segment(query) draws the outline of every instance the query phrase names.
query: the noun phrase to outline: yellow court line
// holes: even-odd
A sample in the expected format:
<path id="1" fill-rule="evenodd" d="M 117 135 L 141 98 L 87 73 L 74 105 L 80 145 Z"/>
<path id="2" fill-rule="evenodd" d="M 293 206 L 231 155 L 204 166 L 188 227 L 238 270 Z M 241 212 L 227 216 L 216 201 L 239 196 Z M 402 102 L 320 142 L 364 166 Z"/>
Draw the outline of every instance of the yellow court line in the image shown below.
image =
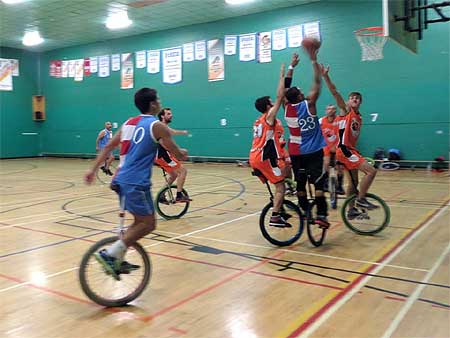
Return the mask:
<path id="1" fill-rule="evenodd" d="M 341 290 L 334 290 L 327 292 L 329 293 L 319 300 L 315 302 L 296 319 L 292 322 L 284 329 L 279 332 L 275 337 L 288 337 L 292 333 L 306 321 L 341 292 Z M 432 210 L 427 213 L 416 223 L 412 229 L 399 239 L 393 239 L 382 249 L 380 253 L 376 254 L 369 260 L 376 262 L 384 256 L 406 237 L 413 232 L 433 214 L 437 210 Z M 353 273 L 348 275 L 345 279 L 349 281 L 349 285 L 361 276 Z M 361 273 L 369 268 L 372 264 L 368 263 L 363 265 L 358 269 L 356 271 Z M 446 205 L 450 201 L 447 199 L 445 203 L 443 203 L 440 209 Z"/>

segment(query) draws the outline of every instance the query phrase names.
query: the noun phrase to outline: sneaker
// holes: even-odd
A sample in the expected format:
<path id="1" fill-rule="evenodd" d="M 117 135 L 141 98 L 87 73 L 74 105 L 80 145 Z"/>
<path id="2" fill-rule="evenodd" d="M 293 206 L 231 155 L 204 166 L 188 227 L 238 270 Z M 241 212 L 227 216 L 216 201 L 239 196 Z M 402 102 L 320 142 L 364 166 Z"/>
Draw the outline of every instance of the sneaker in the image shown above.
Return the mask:
<path id="1" fill-rule="evenodd" d="M 106 171 L 105 166 L 101 166 L 100 168 L 102 171 L 102 172 L 106 174 Z"/>
<path id="2" fill-rule="evenodd" d="M 328 221 L 326 216 L 317 215 L 317 216 L 314 223 L 320 226 L 318 228 L 327 229 L 330 227 L 330 223 Z"/>
<path id="3" fill-rule="evenodd" d="M 118 265 L 118 260 L 114 257 L 110 256 L 105 249 L 102 250 L 94 254 L 94 256 L 98 262 L 102 265 L 105 271 L 108 275 L 112 275 L 116 280 L 120 280 L 118 273 L 120 271 L 120 267 L 116 266 Z"/>
<path id="4" fill-rule="evenodd" d="M 286 221 L 290 218 L 293 216 L 285 212 L 281 211 L 280 212 L 280 216 Z"/>
<path id="5" fill-rule="evenodd" d="M 338 186 L 336 189 L 336 193 L 339 195 L 345 195 L 345 192 L 342 186 Z"/>
<path id="6" fill-rule="evenodd" d="M 380 207 L 369 202 L 366 198 L 361 198 L 363 199 L 356 199 L 356 205 L 360 207 L 365 208 L 369 210 L 375 209 Z"/>
<path id="7" fill-rule="evenodd" d="M 179 194 L 176 198 L 176 202 L 179 203 L 187 203 L 193 200 L 189 198 L 189 196 L 182 194 L 180 197 Z"/>
<path id="8" fill-rule="evenodd" d="M 275 227 L 281 228 L 292 227 L 289 223 L 286 222 L 284 218 L 280 215 L 273 216 L 273 214 L 270 219 L 269 225 Z"/>
<path id="9" fill-rule="evenodd" d="M 358 217 L 362 214 L 359 210 L 353 207 L 349 209 L 346 216 L 348 220 L 352 220 Z"/>
<path id="10" fill-rule="evenodd" d="M 126 261 L 122 261 L 119 271 L 120 274 L 127 274 L 131 273 L 131 272 L 139 269 L 140 267 L 141 266 L 130 263 Z"/>
<path id="11" fill-rule="evenodd" d="M 105 172 L 107 175 L 112 176 L 115 174 L 109 169 L 106 169 Z"/>
<path id="12" fill-rule="evenodd" d="M 169 202 L 164 195 L 161 195 L 158 200 L 158 204 L 159 203 L 167 205 L 171 204 Z"/>

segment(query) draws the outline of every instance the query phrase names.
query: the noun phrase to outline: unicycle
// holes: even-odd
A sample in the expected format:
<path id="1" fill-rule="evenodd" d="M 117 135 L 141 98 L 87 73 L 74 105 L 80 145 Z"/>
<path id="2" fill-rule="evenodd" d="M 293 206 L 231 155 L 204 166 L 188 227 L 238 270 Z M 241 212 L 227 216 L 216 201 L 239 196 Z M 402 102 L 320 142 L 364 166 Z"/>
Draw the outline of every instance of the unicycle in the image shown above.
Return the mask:
<path id="1" fill-rule="evenodd" d="M 167 172 L 161 167 L 166 184 L 157 194 L 155 201 L 156 210 L 160 216 L 167 220 L 176 219 L 180 218 L 188 211 L 190 203 L 189 201 L 185 202 L 176 202 L 177 186 L 169 184 L 167 176 Z M 183 188 L 182 192 L 185 196 L 189 196 L 186 190 Z"/>
<path id="2" fill-rule="evenodd" d="M 260 229 L 263 236 L 269 243 L 279 246 L 289 246 L 298 240 L 301 236 L 303 231 L 304 225 L 303 217 L 297 205 L 290 200 L 284 199 L 281 206 L 280 213 L 287 222 L 286 226 L 280 227 L 270 225 L 270 219 L 272 214 L 274 197 L 267 179 L 260 170 L 254 169 L 252 175 L 257 177 L 266 185 L 270 195 L 270 201 L 262 210 L 259 221 Z"/>
<path id="3" fill-rule="evenodd" d="M 102 264 L 97 261 L 94 254 L 101 250 L 106 248 L 119 239 L 122 238 L 125 230 L 124 225 L 125 214 L 124 209 L 124 198 L 120 200 L 119 224 L 117 230 L 118 235 L 102 239 L 91 246 L 84 255 L 81 261 L 79 271 L 79 279 L 81 287 L 86 296 L 94 302 L 100 305 L 108 307 L 116 307 L 123 306 L 136 299 L 145 289 L 148 284 L 151 277 L 152 270 L 151 260 L 144 248 L 137 242 L 129 247 L 122 261 L 122 265 L 116 272 L 117 278 L 106 271 Z M 123 268 L 126 262 L 134 266 L 134 270 Z"/>
<path id="4" fill-rule="evenodd" d="M 335 166 L 330 166 L 329 171 L 328 186 L 328 190 L 330 198 L 330 205 L 332 209 L 337 209 L 338 199 L 336 188 L 338 183 L 337 180 L 337 176 Z"/>
<path id="5" fill-rule="evenodd" d="M 317 207 L 316 203 L 315 198 L 312 193 L 310 178 L 308 174 L 307 184 L 308 188 L 308 206 L 305 214 L 307 229 L 307 234 L 310 241 L 315 247 L 319 247 L 323 244 L 328 228 L 322 227 L 316 224 L 314 216 L 317 212 Z M 306 173 L 305 169 L 300 169 L 300 172 Z M 331 180 L 331 174 L 330 177 Z"/>
<path id="6" fill-rule="evenodd" d="M 357 193 L 347 198 L 344 202 L 341 209 L 341 216 L 346 226 L 354 232 L 361 235 L 373 235 L 380 232 L 389 225 L 390 219 L 390 209 L 384 200 L 375 194 L 367 193 L 366 196 L 367 201 L 374 205 L 376 208 L 367 208 L 358 206 L 356 202 L 358 195 L 357 185 L 351 171 L 349 171 L 352 183 L 356 192 Z"/>

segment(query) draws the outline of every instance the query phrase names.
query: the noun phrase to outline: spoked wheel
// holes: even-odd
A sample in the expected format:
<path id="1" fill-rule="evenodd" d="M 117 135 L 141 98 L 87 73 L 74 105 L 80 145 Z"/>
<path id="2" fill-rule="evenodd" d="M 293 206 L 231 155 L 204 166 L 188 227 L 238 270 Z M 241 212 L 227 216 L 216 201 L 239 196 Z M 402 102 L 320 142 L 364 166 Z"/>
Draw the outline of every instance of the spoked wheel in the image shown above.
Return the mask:
<path id="1" fill-rule="evenodd" d="M 273 206 L 272 202 L 268 203 L 263 209 L 260 216 L 260 229 L 265 239 L 271 243 L 278 246 L 287 246 L 292 244 L 299 239 L 303 231 L 304 224 L 303 217 L 298 207 L 292 202 L 284 199 L 281 210 L 282 215 L 289 224 L 290 225 L 283 227 L 270 226 L 270 219 L 272 214 Z"/>
<path id="2" fill-rule="evenodd" d="M 80 265 L 79 274 L 79 278 L 82 289 L 86 296 L 96 303 L 103 306 L 112 307 L 123 306 L 136 299 L 144 290 L 148 284 L 151 276 L 151 264 L 150 259 L 144 248 L 137 242 L 129 248 L 123 260 L 139 267 L 132 270 L 123 269 L 122 273 L 118 274 L 120 280 L 117 280 L 111 275 L 107 273 L 101 264 L 97 262 L 94 254 L 118 240 L 118 237 L 110 237 L 101 240 L 90 247 L 83 257 Z"/>
<path id="3" fill-rule="evenodd" d="M 176 202 L 177 186 L 173 185 L 169 187 L 167 186 L 158 192 L 155 203 L 157 212 L 165 219 L 169 220 L 172 219 L 176 219 L 182 217 L 187 211 L 191 202 Z M 189 196 L 186 190 L 183 189 L 182 192 L 185 196 Z"/>
<path id="4" fill-rule="evenodd" d="M 103 185 L 107 185 L 109 186 L 112 181 L 112 179 L 114 176 L 109 175 L 101 170 L 102 169 L 99 169 L 96 174 L 96 177 L 98 181 L 99 182 Z M 114 175 L 116 168 L 112 163 L 110 166 L 110 169 Z"/>
<path id="5" fill-rule="evenodd" d="M 346 199 L 341 210 L 341 215 L 345 225 L 357 234 L 366 235 L 373 235 L 383 230 L 390 222 L 390 209 L 383 199 L 373 194 L 368 193 L 365 198 L 371 203 L 378 207 L 371 210 L 357 206 L 355 202 L 358 196 L 354 195 Z"/>
<path id="6" fill-rule="evenodd" d="M 332 209 L 337 209 L 338 199 L 337 193 L 336 192 L 337 178 L 334 176 L 330 176 L 329 179 L 329 185 L 328 189 L 330 197 L 330 204 Z"/>
<path id="7" fill-rule="evenodd" d="M 326 229 L 319 227 L 319 225 L 315 223 L 314 218 L 315 213 L 316 215 L 316 204 L 314 200 L 310 200 L 309 203 L 309 208 L 307 212 L 307 217 L 306 221 L 307 225 L 307 231 L 308 237 L 310 241 L 314 246 L 318 247 L 322 245 L 324 240 L 326 236 L 327 229 Z"/>

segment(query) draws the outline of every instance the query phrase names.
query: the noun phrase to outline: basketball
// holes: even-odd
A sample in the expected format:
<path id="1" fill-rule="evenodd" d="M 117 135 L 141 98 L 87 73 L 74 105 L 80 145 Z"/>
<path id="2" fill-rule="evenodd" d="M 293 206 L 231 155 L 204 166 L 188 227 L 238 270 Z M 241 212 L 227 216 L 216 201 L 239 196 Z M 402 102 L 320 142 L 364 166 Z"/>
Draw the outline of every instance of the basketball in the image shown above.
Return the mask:
<path id="1" fill-rule="evenodd" d="M 302 40 L 302 47 L 306 50 L 315 50 L 320 48 L 321 44 L 321 43 L 318 39 L 310 37 L 307 37 Z"/>

